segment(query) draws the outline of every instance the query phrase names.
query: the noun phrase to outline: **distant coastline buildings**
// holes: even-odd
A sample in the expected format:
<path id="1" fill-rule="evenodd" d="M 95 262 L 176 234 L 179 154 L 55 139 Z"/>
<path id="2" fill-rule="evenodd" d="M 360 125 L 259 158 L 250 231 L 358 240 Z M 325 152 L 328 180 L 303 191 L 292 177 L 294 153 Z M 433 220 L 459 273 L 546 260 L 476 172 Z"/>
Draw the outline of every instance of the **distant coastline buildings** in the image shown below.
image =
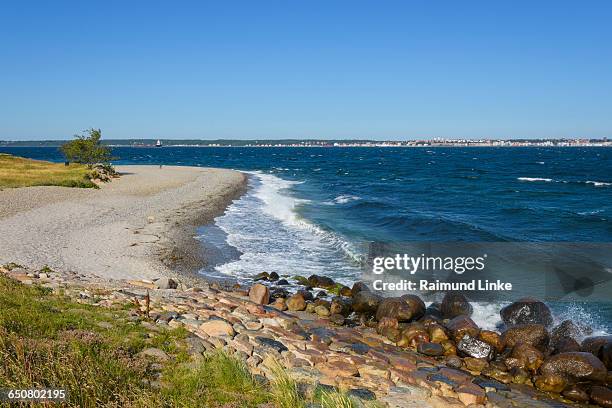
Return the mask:
<path id="1" fill-rule="evenodd" d="M 102 143 L 115 147 L 177 147 L 326 147 L 464 147 L 602 147 L 612 147 L 612 141 L 607 138 L 597 139 L 578 138 L 550 139 L 455 139 L 436 138 L 424 140 L 384 141 L 368 140 L 325 140 L 307 139 L 303 140 L 295 139 L 273 140 L 236 140 L 232 139 L 206 140 L 192 139 L 188 140 L 166 139 L 131 139 L 119 140 L 107 139 Z M 59 146 L 66 142 L 57 140 L 37 141 L 0 141 L 0 147 L 43 147 L 47 146 L 52 147 Z"/>

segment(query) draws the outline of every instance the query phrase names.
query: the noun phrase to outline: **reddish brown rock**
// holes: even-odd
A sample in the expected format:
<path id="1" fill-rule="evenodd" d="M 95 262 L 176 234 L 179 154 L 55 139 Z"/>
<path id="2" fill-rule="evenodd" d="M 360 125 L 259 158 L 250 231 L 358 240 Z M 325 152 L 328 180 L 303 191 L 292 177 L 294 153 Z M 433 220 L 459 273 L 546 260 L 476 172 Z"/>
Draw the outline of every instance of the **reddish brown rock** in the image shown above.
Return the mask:
<path id="1" fill-rule="evenodd" d="M 588 352 L 594 355 L 604 362 L 604 363 L 609 370 L 612 370 L 612 336 L 596 336 L 587 338 L 582 342 L 581 349 L 583 351 Z"/>
<path id="2" fill-rule="evenodd" d="M 249 291 L 249 299 L 253 302 L 259 304 L 268 304 L 270 299 L 270 292 L 268 287 L 262 284 L 254 284 Z"/>
<path id="3" fill-rule="evenodd" d="M 375 314 L 381 302 L 382 297 L 367 290 L 362 290 L 353 295 L 353 301 L 352 305 L 353 311 L 359 314 L 363 314 L 369 316 L 371 316 Z"/>
<path id="4" fill-rule="evenodd" d="M 436 323 L 433 323 L 426 326 L 432 343 L 441 343 L 449 340 L 449 338 L 444 327 Z M 422 321 L 419 322 L 422 323 Z"/>
<path id="5" fill-rule="evenodd" d="M 591 381 L 602 382 L 606 380 L 607 374 L 606 368 L 600 360 L 591 353 L 581 352 L 569 352 L 551 356 L 540 366 L 540 371 L 545 375 L 554 375 L 563 377 L 567 379 L 582 381 Z"/>
<path id="6" fill-rule="evenodd" d="M 562 393 L 564 397 L 572 401 L 585 403 L 589 401 L 589 394 L 585 390 L 580 387 L 576 385 L 571 385 L 565 389 Z"/>
<path id="7" fill-rule="evenodd" d="M 400 340 L 396 344 L 401 347 L 405 347 L 416 348 L 419 342 L 429 342 L 429 335 L 425 327 L 421 324 L 417 322 L 414 322 L 407 325 L 401 332 Z"/>
<path id="8" fill-rule="evenodd" d="M 548 332 L 544 326 L 540 324 L 521 324 L 508 328 L 502 335 L 502 342 L 505 347 L 511 348 L 519 343 L 523 343 L 531 345 L 543 351 L 547 348 L 549 340 Z"/>
<path id="9" fill-rule="evenodd" d="M 454 318 L 447 323 L 446 324 L 446 328 L 449 330 L 452 337 L 455 341 L 459 341 L 463 336 L 467 334 L 473 337 L 477 337 L 480 330 L 478 326 L 474 323 L 472 319 L 466 316 L 462 315 Z"/>
<path id="10" fill-rule="evenodd" d="M 535 384 L 538 389 L 542 391 L 549 392 L 561 393 L 567 385 L 567 381 L 564 377 L 560 375 L 550 374 L 543 374 L 537 378 Z"/>
<path id="11" fill-rule="evenodd" d="M 504 347 L 499 334 L 493 331 L 485 330 L 481 330 L 478 336 L 479 339 L 489 344 L 494 348 L 496 352 L 500 353 L 503 351 Z"/>
<path id="12" fill-rule="evenodd" d="M 454 390 L 457 394 L 458 398 L 464 405 L 468 406 L 474 404 L 484 404 L 486 399 L 484 390 L 480 387 L 474 384 L 465 382 L 454 388 Z"/>
<path id="13" fill-rule="evenodd" d="M 270 303 L 271 306 L 280 311 L 285 311 L 288 309 L 285 298 L 277 298 L 271 305 Z"/>
<path id="14" fill-rule="evenodd" d="M 306 301 L 304 297 L 301 293 L 297 293 L 289 297 L 286 301 L 286 303 L 288 310 L 293 311 L 302 311 L 306 309 Z"/>
<path id="15" fill-rule="evenodd" d="M 463 315 L 468 316 L 468 317 L 472 315 L 473 309 L 471 305 L 467 299 L 463 294 L 456 292 L 447 292 L 444 297 L 442 301 L 440 309 L 442 316 L 446 319 L 451 319 L 458 316 Z"/>
<path id="16" fill-rule="evenodd" d="M 612 408 L 612 389 L 602 386 L 593 386 L 591 390 L 591 400 L 598 405 L 605 408 Z"/>
<path id="17" fill-rule="evenodd" d="M 546 304 L 536 299 L 527 297 L 515 302 L 501 309 L 500 314 L 503 321 L 508 327 L 510 326 L 522 324 L 540 324 L 546 327 L 551 326 L 553 322 L 552 313 Z"/>
<path id="18" fill-rule="evenodd" d="M 376 319 L 380 321 L 382 318 L 387 317 L 395 318 L 400 322 L 409 322 L 423 316 L 425 308 L 423 301 L 417 295 L 403 295 L 402 297 L 396 298 L 386 298 L 381 301 L 376 312 Z"/>
<path id="19" fill-rule="evenodd" d="M 508 368 L 513 368 L 518 367 L 536 373 L 539 368 L 542 364 L 544 360 L 544 354 L 536 348 L 528 344 L 520 343 L 513 347 L 510 357 L 505 360 L 505 363 Z"/>

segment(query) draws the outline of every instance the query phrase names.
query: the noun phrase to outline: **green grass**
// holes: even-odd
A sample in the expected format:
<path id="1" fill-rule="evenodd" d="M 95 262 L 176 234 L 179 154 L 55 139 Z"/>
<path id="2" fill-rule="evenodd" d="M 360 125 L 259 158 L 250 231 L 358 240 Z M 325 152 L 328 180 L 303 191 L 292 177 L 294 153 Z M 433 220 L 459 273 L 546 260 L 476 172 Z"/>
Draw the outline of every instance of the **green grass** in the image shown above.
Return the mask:
<path id="1" fill-rule="evenodd" d="M 55 163 L 33 160 L 14 156 L 6 154 L 0 154 L 0 189 L 5 188 L 11 188 L 31 186 L 56 186 L 90 188 L 94 188 L 98 187 L 88 178 L 91 172 L 85 165 L 73 164 L 66 166 L 62 163 Z"/>
<path id="2" fill-rule="evenodd" d="M 192 359 L 186 351 L 184 340 L 189 334 L 186 330 L 158 328 L 153 333 L 137 322 L 130 321 L 127 306 L 121 305 L 111 309 L 76 302 L 64 295 L 36 285 L 25 285 L 0 274 L 0 382 L 0 388 L 65 388 L 68 392 L 69 400 L 63 407 L 191 407 L 198 406 L 230 408 L 272 406 L 280 408 L 304 408 L 307 401 L 299 394 L 297 384 L 278 363 L 273 367 L 274 379 L 270 384 L 263 385 L 252 376 L 243 361 L 221 350 Z M 357 406 L 353 400 L 343 393 L 318 391 L 313 399 L 324 408 Z M 149 360 L 137 354 L 148 346 L 165 350 L 173 358 L 155 369 Z M 100 322 L 110 323 L 113 327 L 105 328 Z M 0 403 L 0 408 L 9 405 Z"/>

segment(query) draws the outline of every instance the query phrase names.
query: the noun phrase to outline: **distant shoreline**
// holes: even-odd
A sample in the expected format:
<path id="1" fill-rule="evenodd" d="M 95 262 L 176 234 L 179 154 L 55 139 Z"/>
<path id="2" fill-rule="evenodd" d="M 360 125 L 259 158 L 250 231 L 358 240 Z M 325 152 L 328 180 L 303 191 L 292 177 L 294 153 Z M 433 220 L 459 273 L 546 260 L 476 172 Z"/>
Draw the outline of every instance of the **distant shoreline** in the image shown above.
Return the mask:
<path id="1" fill-rule="evenodd" d="M 376 148 L 385 147 L 427 148 L 438 147 L 612 147 L 612 141 L 607 138 L 598 139 L 588 138 L 580 138 L 570 139 L 439 139 L 417 140 L 373 140 L 339 139 L 325 140 L 303 139 L 261 140 L 233 140 L 229 139 L 209 140 L 192 139 L 188 140 L 168 139 L 160 139 L 163 147 L 207 147 L 211 148 L 224 147 L 271 148 L 293 148 L 297 147 L 310 148 L 332 147 L 336 148 L 357 147 L 372 147 Z M 111 147 L 126 148 L 161 148 L 156 146 L 157 140 L 147 139 L 107 139 L 103 143 Z M 66 140 L 19 141 L 5 140 L 0 140 L 0 148 L 12 148 L 27 147 L 31 148 L 44 147 L 60 147 Z"/>

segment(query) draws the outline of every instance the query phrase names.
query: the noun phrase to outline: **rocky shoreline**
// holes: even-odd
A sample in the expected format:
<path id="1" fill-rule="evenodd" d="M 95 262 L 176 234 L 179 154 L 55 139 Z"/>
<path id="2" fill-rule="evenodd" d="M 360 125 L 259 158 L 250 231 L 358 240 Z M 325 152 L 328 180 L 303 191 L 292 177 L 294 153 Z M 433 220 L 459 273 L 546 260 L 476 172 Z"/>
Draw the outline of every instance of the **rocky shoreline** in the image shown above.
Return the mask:
<path id="1" fill-rule="evenodd" d="M 545 304 L 534 299 L 523 299 L 501 310 L 501 315 L 508 328 L 501 333 L 479 329 L 470 318 L 470 305 L 461 294 L 448 294 L 440 305 L 426 306 L 417 296 L 409 295 L 398 298 L 381 298 L 360 282 L 349 288 L 337 285 L 329 278 L 319 276 L 284 278 L 271 274 L 261 274 L 252 286 L 223 288 L 217 283 L 189 286 L 167 277 L 155 281 L 133 280 L 110 280 L 94 276 L 30 270 L 9 264 L 1 272 L 26 284 L 40 284 L 100 307 L 132 303 L 134 319 L 144 325 L 182 327 L 190 332 L 197 353 L 208 350 L 223 349 L 243 359 L 254 374 L 272 379 L 274 362 L 279 361 L 300 385 L 300 392 L 309 393 L 318 385 L 337 388 L 362 401 L 374 400 L 386 407 L 563 407 L 612 406 L 612 392 L 609 387 L 612 337 L 590 337 L 579 343 L 575 338 L 589 332 L 580 322 L 565 322 L 552 328 L 552 316 Z M 298 291 L 291 293 L 283 280 L 304 283 Z"/>

